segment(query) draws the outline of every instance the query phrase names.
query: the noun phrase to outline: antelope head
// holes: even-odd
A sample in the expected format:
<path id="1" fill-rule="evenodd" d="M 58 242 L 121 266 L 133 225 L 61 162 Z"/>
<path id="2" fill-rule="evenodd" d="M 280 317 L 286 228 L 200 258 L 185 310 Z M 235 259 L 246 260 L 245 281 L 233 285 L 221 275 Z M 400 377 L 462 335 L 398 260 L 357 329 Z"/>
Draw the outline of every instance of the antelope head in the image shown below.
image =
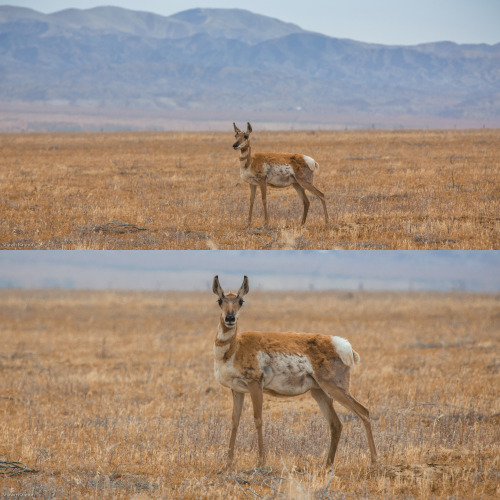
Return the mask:
<path id="1" fill-rule="evenodd" d="M 236 141 L 233 145 L 233 148 L 236 150 L 245 148 L 249 143 L 249 138 L 252 131 L 252 128 L 249 122 L 247 122 L 247 128 L 246 132 L 242 132 L 233 121 L 233 126 L 234 128 Z"/>
<path id="2" fill-rule="evenodd" d="M 242 284 L 236 295 L 230 291 L 226 296 L 220 284 L 217 276 L 215 276 L 213 282 L 213 291 L 218 297 L 218 303 L 221 309 L 221 318 L 226 328 L 233 328 L 236 324 L 240 309 L 244 303 L 243 298 L 249 291 L 248 277 L 245 276 Z"/>

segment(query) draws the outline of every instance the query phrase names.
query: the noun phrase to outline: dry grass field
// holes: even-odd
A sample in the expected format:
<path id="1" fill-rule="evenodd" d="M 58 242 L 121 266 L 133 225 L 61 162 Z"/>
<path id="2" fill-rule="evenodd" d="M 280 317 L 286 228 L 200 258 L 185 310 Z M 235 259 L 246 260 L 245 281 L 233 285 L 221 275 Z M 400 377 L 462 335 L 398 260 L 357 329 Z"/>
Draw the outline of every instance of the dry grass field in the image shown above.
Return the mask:
<path id="1" fill-rule="evenodd" d="M 263 213 L 259 195 L 256 200 L 253 227 L 246 229 L 250 187 L 239 178 L 238 155 L 232 150 L 233 136 L 229 122 L 227 132 L 175 132 L 0 134 L 1 163 L 0 176 L 0 249 L 454 249 L 497 249 L 500 245 L 500 130 L 438 131 L 325 131 L 265 132 L 254 124 L 253 151 L 299 152 L 314 157 L 321 167 L 315 183 L 326 195 L 332 224 L 325 228 L 320 202 L 313 198 L 305 230 L 299 227 L 302 205 L 294 189 L 269 190 L 270 227 L 263 229 Z"/>
<path id="2" fill-rule="evenodd" d="M 474 294 L 334 292 L 330 293 L 250 293 L 240 320 L 240 328 L 315 331 L 346 336 L 362 357 L 352 379 L 352 394 L 370 408 L 380 463 L 371 469 L 365 433 L 360 421 L 337 405 L 344 426 L 333 473 L 323 467 L 329 438 L 326 424 L 310 395 L 289 399 L 264 398 L 264 429 L 268 450 L 268 465 L 256 470 L 256 439 L 247 399 L 237 440 L 235 469 L 221 474 L 230 428 L 231 395 L 214 381 L 212 348 L 219 312 L 213 293 L 167 293 L 0 290 L 0 327 L 3 335 L 0 356 L 0 459 L 9 462 L 18 461 L 38 471 L 0 479 L 0 497 L 71 498 L 313 498 L 348 499 L 371 498 L 498 498 L 500 491 L 500 331 L 500 296 Z"/>

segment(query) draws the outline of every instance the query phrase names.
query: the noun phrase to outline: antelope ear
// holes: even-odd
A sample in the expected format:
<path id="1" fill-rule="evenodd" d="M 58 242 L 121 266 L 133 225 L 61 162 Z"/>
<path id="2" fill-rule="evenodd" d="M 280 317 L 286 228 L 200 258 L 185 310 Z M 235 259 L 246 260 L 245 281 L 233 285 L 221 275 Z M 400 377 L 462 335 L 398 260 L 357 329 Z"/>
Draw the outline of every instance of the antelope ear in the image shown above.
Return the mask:
<path id="1" fill-rule="evenodd" d="M 239 134 L 240 132 L 241 134 L 241 130 L 236 126 L 234 122 L 233 121 L 233 125 L 235 133 Z"/>
<path id="2" fill-rule="evenodd" d="M 213 280 L 213 284 L 212 289 L 214 294 L 216 294 L 219 298 L 223 298 L 224 297 L 224 293 L 222 288 L 219 282 L 218 275 L 216 275 Z"/>
<path id="3" fill-rule="evenodd" d="M 252 132 L 252 128 L 250 123 L 248 121 L 247 124 L 247 134 L 250 134 Z"/>
<path id="4" fill-rule="evenodd" d="M 249 286 L 248 277 L 246 276 L 244 276 L 243 282 L 237 294 L 237 296 L 241 298 L 249 292 Z"/>

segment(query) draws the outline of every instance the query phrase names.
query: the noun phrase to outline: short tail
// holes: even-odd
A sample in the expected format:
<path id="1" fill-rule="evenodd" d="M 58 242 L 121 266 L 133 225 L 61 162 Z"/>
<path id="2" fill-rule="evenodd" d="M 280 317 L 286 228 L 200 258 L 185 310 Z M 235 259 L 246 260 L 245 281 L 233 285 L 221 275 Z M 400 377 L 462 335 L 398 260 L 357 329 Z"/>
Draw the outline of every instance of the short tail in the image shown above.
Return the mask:
<path id="1" fill-rule="evenodd" d="M 352 353 L 353 351 L 353 356 L 354 364 L 359 364 L 360 362 L 360 356 L 353 348 Z"/>
<path id="2" fill-rule="evenodd" d="M 313 172 L 318 173 L 319 173 L 320 168 L 318 163 L 315 160 L 314 165 Z"/>

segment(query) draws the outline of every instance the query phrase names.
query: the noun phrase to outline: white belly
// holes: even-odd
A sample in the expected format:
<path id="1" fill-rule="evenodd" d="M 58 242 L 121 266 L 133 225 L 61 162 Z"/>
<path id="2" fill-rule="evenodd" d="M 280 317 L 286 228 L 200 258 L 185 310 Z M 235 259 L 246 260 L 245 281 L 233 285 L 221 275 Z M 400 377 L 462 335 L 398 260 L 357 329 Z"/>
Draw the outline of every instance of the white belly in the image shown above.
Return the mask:
<path id="1" fill-rule="evenodd" d="M 291 185 L 295 181 L 293 169 L 290 165 L 282 164 L 263 164 L 264 170 L 266 177 L 266 181 L 270 186 L 279 187 L 286 187 Z"/>
<path id="2" fill-rule="evenodd" d="M 313 372 L 312 365 L 307 357 L 297 354 L 289 354 L 275 353 L 271 354 L 260 352 L 258 356 L 259 367 L 263 375 L 263 386 L 264 390 L 278 395 L 287 396 L 294 396 L 302 394 L 318 386 L 316 382 L 312 376 Z"/>

